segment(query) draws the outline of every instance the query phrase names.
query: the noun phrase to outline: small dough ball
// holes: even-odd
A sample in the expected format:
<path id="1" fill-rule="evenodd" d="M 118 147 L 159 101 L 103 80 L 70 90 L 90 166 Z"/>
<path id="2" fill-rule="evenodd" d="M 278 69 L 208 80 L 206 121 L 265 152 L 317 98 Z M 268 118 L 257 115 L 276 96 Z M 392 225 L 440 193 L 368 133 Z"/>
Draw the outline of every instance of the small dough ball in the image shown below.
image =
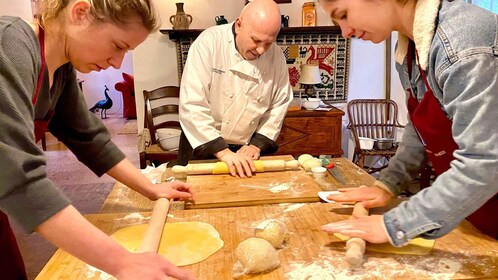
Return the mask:
<path id="1" fill-rule="evenodd" d="M 320 160 L 315 158 L 312 158 L 305 161 L 303 167 L 305 170 L 306 171 L 312 171 L 310 170 L 314 167 L 318 167 L 323 165 L 322 164 Z"/>
<path id="2" fill-rule="evenodd" d="M 303 154 L 298 157 L 298 161 L 301 166 L 304 166 L 304 162 L 308 160 L 309 159 L 310 159 L 314 157 L 309 154 Z"/>
<path id="3" fill-rule="evenodd" d="M 288 230 L 285 224 L 277 220 L 267 220 L 262 222 L 255 228 L 254 233 L 256 237 L 264 239 L 270 243 L 274 248 L 280 248 L 286 240 L 288 236 Z"/>
<path id="4" fill-rule="evenodd" d="M 280 262 L 276 249 L 267 241 L 263 239 L 259 238 L 249 238 L 244 241 L 240 243 L 236 249 L 236 257 L 242 266 L 245 274 L 252 273 L 258 273 L 271 270 L 279 266 Z"/>

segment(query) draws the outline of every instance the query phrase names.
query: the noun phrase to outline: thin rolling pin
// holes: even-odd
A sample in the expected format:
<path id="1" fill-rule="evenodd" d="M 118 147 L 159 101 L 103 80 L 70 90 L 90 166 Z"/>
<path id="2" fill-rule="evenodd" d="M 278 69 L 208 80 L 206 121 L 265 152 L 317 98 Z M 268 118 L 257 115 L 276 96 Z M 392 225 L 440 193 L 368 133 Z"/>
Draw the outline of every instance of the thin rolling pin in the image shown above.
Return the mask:
<path id="1" fill-rule="evenodd" d="M 145 233 L 142 241 L 138 250 L 140 252 L 157 252 L 160 242 L 162 235 L 163 230 L 169 209 L 170 203 L 169 199 L 163 198 L 159 198 L 156 202 L 152 211 L 151 218 Z"/>
<path id="2" fill-rule="evenodd" d="M 364 239 L 358 238 L 353 237 L 348 240 L 346 244 L 346 261 L 352 266 L 360 266 L 363 262 L 363 256 L 365 251 L 366 243 Z M 363 206 L 361 202 L 359 202 L 354 205 L 353 213 L 351 218 L 355 217 L 359 217 L 368 216 L 368 210 Z"/>
<path id="3" fill-rule="evenodd" d="M 215 174 L 228 174 L 229 170 L 227 164 L 224 162 L 219 162 L 215 163 L 209 163 L 189 164 L 186 166 L 181 166 L 177 165 L 173 166 L 172 170 L 174 174 L 185 173 L 188 175 Z M 256 172 L 280 171 L 289 170 L 294 170 L 299 168 L 298 160 L 283 161 L 285 160 L 255 160 L 254 163 L 256 167 Z"/>

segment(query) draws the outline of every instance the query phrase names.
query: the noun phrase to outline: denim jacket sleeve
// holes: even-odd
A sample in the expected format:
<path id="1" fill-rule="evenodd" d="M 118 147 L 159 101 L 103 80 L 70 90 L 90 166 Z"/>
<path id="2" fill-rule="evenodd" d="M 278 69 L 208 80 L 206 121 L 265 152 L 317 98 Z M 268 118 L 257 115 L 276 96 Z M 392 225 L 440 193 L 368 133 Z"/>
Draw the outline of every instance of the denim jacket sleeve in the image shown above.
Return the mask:
<path id="1" fill-rule="evenodd" d="M 429 74 L 430 85 L 445 111 L 453 123 L 452 128 L 453 137 L 459 148 L 453 153 L 454 159 L 447 171 L 439 175 L 431 187 L 423 190 L 384 215 L 384 223 L 394 245 L 400 246 L 417 236 L 433 239 L 445 235 L 458 225 L 463 219 L 475 211 L 498 192 L 498 73 L 498 48 L 495 43 L 495 47 L 467 49 L 457 54 L 457 58 L 452 62 L 450 57 L 443 63 L 438 63 L 439 58 L 433 57 L 431 66 L 435 70 Z M 446 42 L 436 36 L 434 40 L 442 40 L 432 45 L 448 48 L 452 46 L 443 46 Z M 392 171 L 387 170 L 382 178 L 393 178 L 397 175 Z M 392 187 L 396 181 L 391 180 L 385 183 Z M 452 52 L 445 51 L 444 55 Z"/>

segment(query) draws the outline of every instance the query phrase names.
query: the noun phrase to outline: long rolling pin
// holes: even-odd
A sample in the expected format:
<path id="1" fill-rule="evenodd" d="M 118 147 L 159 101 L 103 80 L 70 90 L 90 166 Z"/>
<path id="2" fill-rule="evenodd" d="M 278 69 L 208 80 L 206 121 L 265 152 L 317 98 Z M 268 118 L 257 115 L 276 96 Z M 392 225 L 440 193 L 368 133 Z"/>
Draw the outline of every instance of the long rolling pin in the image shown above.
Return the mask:
<path id="1" fill-rule="evenodd" d="M 188 164 L 187 166 L 183 166 L 177 165 L 173 166 L 172 171 L 175 174 L 179 174 L 183 173 L 189 175 L 214 174 L 226 174 L 230 173 L 227 164 L 224 162 L 217 162 L 215 163 L 210 163 Z M 257 160 L 253 161 L 256 168 L 256 172 L 280 171 L 289 170 L 294 170 L 299 169 L 299 164 L 297 160 L 292 160 L 288 161 L 282 160 Z"/>
<path id="2" fill-rule="evenodd" d="M 360 266 L 363 262 L 363 256 L 365 251 L 366 243 L 364 239 L 354 237 L 347 240 L 346 246 L 346 261 L 352 266 Z M 361 217 L 369 215 L 368 211 L 362 204 L 362 202 L 357 202 L 354 207 L 351 219 L 352 217 Z"/>
<path id="3" fill-rule="evenodd" d="M 162 235 L 163 230 L 168 213 L 170 204 L 169 200 L 165 198 L 159 198 L 156 202 L 153 208 L 152 214 L 143 239 L 138 250 L 140 252 L 157 252 L 160 242 Z"/>

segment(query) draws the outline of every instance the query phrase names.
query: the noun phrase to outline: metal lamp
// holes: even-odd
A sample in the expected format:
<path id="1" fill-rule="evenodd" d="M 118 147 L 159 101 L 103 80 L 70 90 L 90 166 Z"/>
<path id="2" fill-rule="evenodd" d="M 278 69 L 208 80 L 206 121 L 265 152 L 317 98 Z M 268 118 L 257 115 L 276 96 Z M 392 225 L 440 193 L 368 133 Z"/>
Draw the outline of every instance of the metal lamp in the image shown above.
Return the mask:
<path id="1" fill-rule="evenodd" d="M 306 95 L 309 97 L 313 97 L 313 85 L 321 83 L 321 79 L 318 65 L 308 64 L 307 64 L 302 65 L 302 66 L 299 80 L 300 84 L 304 85 Z"/>

